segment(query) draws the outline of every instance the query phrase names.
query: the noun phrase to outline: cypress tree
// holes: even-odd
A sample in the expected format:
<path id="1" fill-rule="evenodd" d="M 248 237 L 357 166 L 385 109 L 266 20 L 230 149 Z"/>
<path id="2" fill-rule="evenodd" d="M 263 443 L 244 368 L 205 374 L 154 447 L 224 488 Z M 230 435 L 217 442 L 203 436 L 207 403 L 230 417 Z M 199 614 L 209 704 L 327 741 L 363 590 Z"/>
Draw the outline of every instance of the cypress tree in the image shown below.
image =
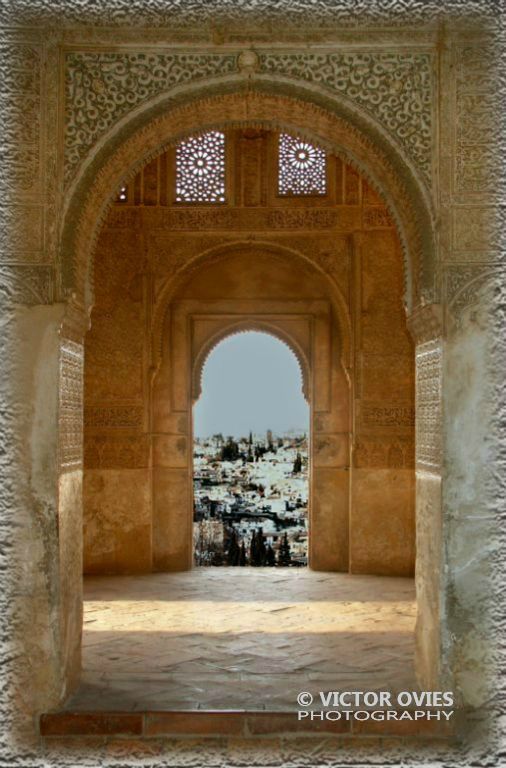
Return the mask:
<path id="1" fill-rule="evenodd" d="M 265 565 L 266 550 L 263 532 L 263 528 L 261 526 L 258 530 L 257 541 L 257 565 L 261 566 Z"/>
<path id="2" fill-rule="evenodd" d="M 291 562 L 291 558 L 290 545 L 288 539 L 287 532 L 285 532 L 279 546 L 278 555 L 278 566 L 285 567 L 289 566 Z"/>
<path id="3" fill-rule="evenodd" d="M 266 551 L 266 565 L 270 567 L 276 566 L 275 565 L 275 554 L 273 549 L 271 545 L 269 544 Z"/>
<path id="4" fill-rule="evenodd" d="M 239 549 L 237 539 L 237 534 L 234 528 L 232 528 L 229 545 L 227 552 L 227 561 L 228 565 L 233 566 L 238 565 L 239 557 Z"/>

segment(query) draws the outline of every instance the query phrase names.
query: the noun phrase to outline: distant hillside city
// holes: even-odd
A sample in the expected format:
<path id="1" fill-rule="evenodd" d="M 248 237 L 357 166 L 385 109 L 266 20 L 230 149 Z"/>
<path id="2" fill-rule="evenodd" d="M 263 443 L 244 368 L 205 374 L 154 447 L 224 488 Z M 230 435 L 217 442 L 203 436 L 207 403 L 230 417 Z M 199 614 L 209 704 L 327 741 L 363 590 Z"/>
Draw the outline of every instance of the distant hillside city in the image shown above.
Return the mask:
<path id="1" fill-rule="evenodd" d="M 306 434 L 294 431 L 277 435 L 268 429 L 265 436 L 252 435 L 239 438 L 217 434 L 209 438 L 194 438 L 194 559 L 197 566 L 299 567 L 307 565 L 308 449 Z"/>

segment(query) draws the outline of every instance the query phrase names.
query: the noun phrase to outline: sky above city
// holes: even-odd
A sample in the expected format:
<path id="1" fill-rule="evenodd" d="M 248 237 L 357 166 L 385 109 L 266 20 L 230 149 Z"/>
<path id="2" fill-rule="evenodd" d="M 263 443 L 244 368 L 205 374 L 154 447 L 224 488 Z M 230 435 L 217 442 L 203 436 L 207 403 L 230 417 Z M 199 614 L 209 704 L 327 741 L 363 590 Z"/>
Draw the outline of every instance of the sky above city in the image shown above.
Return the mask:
<path id="1" fill-rule="evenodd" d="M 202 380 L 202 393 L 194 408 L 194 434 L 198 437 L 205 437 L 219 433 L 236 437 L 247 436 L 250 430 L 255 434 L 261 434 L 270 428 L 276 435 L 292 430 L 309 431 L 309 408 L 303 396 L 301 374 L 297 359 L 289 347 L 269 334 L 257 332 L 247 332 L 228 337 L 215 348 L 205 363 Z"/>

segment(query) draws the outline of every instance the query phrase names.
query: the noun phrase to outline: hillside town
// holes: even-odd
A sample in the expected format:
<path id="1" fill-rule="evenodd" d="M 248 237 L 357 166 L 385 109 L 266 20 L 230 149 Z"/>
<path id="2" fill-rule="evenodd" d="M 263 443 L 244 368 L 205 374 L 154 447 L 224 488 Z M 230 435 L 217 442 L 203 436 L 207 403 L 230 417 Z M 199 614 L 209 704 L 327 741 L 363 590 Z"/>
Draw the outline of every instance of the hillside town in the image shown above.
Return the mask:
<path id="1" fill-rule="evenodd" d="M 307 565 L 308 457 L 307 435 L 294 432 L 276 436 L 269 430 L 262 436 L 250 434 L 240 438 L 218 434 L 208 438 L 194 438 L 194 557 L 196 566 L 298 567 Z"/>

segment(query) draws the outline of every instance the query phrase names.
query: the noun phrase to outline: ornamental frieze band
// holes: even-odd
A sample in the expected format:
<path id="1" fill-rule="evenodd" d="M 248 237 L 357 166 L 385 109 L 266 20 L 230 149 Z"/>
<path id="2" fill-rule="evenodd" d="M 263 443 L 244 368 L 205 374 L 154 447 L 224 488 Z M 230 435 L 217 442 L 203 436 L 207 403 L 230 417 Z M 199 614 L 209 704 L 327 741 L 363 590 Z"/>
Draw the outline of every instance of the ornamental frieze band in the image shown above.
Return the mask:
<path id="1" fill-rule="evenodd" d="M 344 207 L 340 209 L 331 209 L 311 208 L 296 210 L 187 208 L 179 210 L 158 208 L 137 208 L 123 209 L 115 206 L 110 212 L 107 222 L 108 228 L 136 228 L 144 224 L 154 229 L 183 230 L 193 231 L 214 229 L 225 230 L 306 229 L 337 229 L 350 231 L 361 227 L 361 212 L 359 208 Z"/>

